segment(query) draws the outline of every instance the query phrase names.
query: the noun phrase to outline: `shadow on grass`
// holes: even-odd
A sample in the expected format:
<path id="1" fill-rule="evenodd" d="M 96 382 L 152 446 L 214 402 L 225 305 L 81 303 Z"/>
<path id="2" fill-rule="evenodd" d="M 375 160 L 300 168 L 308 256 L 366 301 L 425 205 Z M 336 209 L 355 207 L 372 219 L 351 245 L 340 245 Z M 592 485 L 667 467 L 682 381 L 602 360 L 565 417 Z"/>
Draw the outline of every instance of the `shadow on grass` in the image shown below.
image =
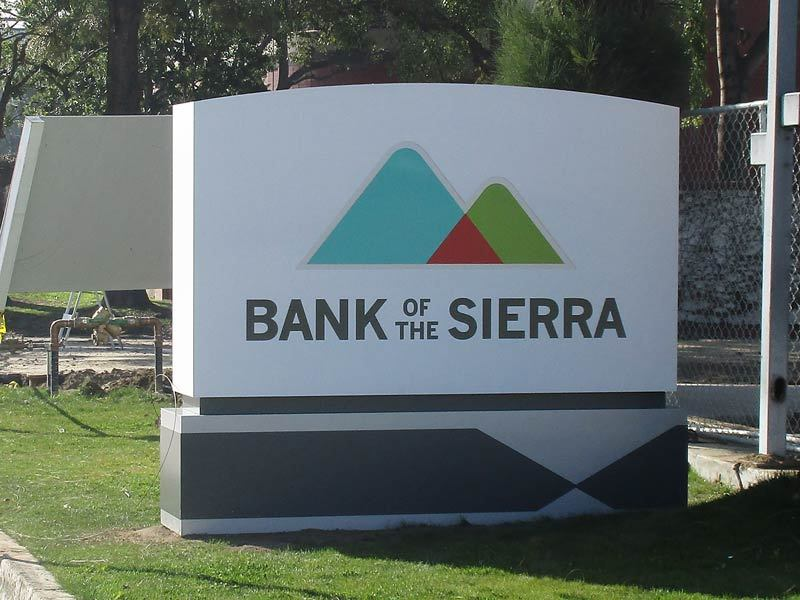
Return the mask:
<path id="1" fill-rule="evenodd" d="M 185 569 L 179 571 L 160 568 L 146 567 L 126 567 L 110 565 L 104 565 L 103 570 L 111 572 L 129 574 L 138 576 L 151 575 L 168 578 L 175 578 L 183 580 L 188 578 L 214 585 L 227 586 L 254 591 L 275 592 L 300 595 L 304 597 L 332 600 L 349 600 L 353 597 L 343 595 L 339 593 L 318 591 L 310 588 L 294 587 L 275 584 L 256 584 L 245 581 L 227 579 L 203 573 L 190 572 L 191 565 L 187 564 Z M 56 567 L 64 569 L 76 569 L 80 565 L 55 561 L 43 561 L 41 564 L 48 568 Z"/>
<path id="2" fill-rule="evenodd" d="M 0 432 L 6 433 L 10 433 L 26 435 L 40 435 L 42 432 L 31 430 L 27 430 L 12 428 L 0 428 Z"/>
<path id="3" fill-rule="evenodd" d="M 6 311 L 7 325 L 11 331 L 28 336 L 48 336 L 51 322 L 61 318 L 64 312 L 64 308 L 43 304 L 36 304 L 15 300 L 9 297 Z M 86 312 L 84 308 L 81 314 Z"/>
<path id="4" fill-rule="evenodd" d="M 631 513 L 492 527 L 465 526 L 446 529 L 413 527 L 391 532 L 324 532 L 219 538 L 232 545 L 252 545 L 264 547 L 333 548 L 346 555 L 360 558 L 397 560 L 449 566 L 494 568 L 511 573 L 607 585 L 621 585 L 743 598 L 762 597 L 783 597 L 800 593 L 800 477 L 782 477 L 708 503 L 672 511 Z"/>
<path id="5" fill-rule="evenodd" d="M 109 433 L 80 420 L 54 401 L 44 392 L 38 388 L 32 388 L 34 395 L 44 403 L 52 408 L 63 417 L 94 437 L 103 437 L 144 441 L 155 442 L 159 441 L 160 436 L 155 434 L 151 435 L 124 435 Z"/>
<path id="6" fill-rule="evenodd" d="M 159 442 L 160 436 L 155 434 L 151 435 L 142 435 L 138 436 L 113 434 L 105 432 L 95 433 L 88 431 L 87 432 L 78 434 L 72 433 L 75 437 L 92 438 L 101 438 L 124 439 L 135 441 L 153 442 L 154 443 Z M 44 432 L 40 430 L 26 430 L 11 428 L 6 428 L 0 427 L 0 433 L 10 433 L 22 435 L 43 436 L 43 435 L 60 436 L 64 434 L 53 432 Z"/>

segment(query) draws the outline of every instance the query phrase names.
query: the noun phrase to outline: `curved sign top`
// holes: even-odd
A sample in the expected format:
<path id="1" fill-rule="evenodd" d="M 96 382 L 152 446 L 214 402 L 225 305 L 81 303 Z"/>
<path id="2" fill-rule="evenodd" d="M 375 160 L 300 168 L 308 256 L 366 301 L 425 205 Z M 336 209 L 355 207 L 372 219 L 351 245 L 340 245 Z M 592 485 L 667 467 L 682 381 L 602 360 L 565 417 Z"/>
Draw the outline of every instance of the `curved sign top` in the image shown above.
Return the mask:
<path id="1" fill-rule="evenodd" d="M 498 86 L 392 84 L 319 88 L 222 98 L 175 106 L 173 119 L 174 301 L 175 385 L 180 393 L 199 398 L 261 398 L 306 396 L 662 392 L 676 388 L 678 110 L 667 106 L 580 93 Z"/>

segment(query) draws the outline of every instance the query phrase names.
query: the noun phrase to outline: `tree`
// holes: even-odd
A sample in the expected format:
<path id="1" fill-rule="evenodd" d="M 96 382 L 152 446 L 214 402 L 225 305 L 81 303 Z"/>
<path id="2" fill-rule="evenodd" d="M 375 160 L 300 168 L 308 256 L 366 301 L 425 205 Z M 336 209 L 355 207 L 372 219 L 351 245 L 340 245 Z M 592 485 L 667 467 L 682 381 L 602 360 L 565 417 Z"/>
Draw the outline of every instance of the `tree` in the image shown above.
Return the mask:
<path id="1" fill-rule="evenodd" d="M 106 113 L 113 115 L 128 115 L 140 113 L 141 93 L 139 82 L 139 30 L 142 19 L 143 9 L 143 0 L 108 0 L 108 28 L 106 94 L 107 101 Z M 111 307 L 117 306 L 147 308 L 152 305 L 145 290 L 116 290 L 105 292 Z"/>
<path id="2" fill-rule="evenodd" d="M 1 9 L 6 16 L 0 22 L 0 82 L 2 82 L 2 91 L 0 91 L 0 138 L 5 138 L 5 126 L 6 116 L 10 102 L 15 98 L 19 98 L 23 95 L 25 87 L 31 79 L 39 70 L 35 65 L 31 65 L 27 59 L 27 50 L 30 43 L 34 38 L 18 15 L 9 12 L 13 7 L 3 1 Z"/>
<path id="3" fill-rule="evenodd" d="M 274 31 L 278 15 L 270 3 L 251 0 L 240 0 L 236 2 L 210 2 L 206 0 L 169 0 L 146 8 L 140 43 L 141 78 L 144 112 L 151 114 L 169 113 L 172 104 L 240 93 L 266 91 L 264 77 L 274 66 Z"/>
<path id="4" fill-rule="evenodd" d="M 332 68 L 335 72 L 346 70 L 354 65 L 361 65 L 370 60 L 386 65 L 394 76 L 403 81 L 416 82 L 452 82 L 471 83 L 492 81 L 494 69 L 494 51 L 497 43 L 496 26 L 496 4 L 494 0 L 353 0 L 347 2 L 323 1 L 313 3 L 312 19 L 305 19 L 305 28 L 295 21 L 289 31 L 295 32 L 324 29 L 325 35 L 315 40 L 293 34 L 294 48 L 293 62 L 301 64 L 300 68 L 288 76 L 287 87 L 297 84 L 305 78 L 315 78 L 317 69 Z M 299 41 L 307 43 L 301 52 L 297 52 Z"/>
<path id="5" fill-rule="evenodd" d="M 582 91 L 626 97 L 681 106 L 688 105 L 691 61 L 687 43 L 680 30 L 680 14 L 677 3 L 657 0 L 633 0 L 626 2 L 615 0 L 537 0 L 532 4 L 518 0 L 510 0 L 500 9 L 500 43 L 497 55 L 497 81 L 501 83 Z"/>
<path id="6" fill-rule="evenodd" d="M 679 29 L 687 49 L 690 62 L 689 89 L 689 103 L 691 108 L 699 108 L 708 97 L 710 90 L 707 80 L 707 67 L 708 45 L 710 28 L 707 13 L 707 0 L 677 0 L 676 9 Z"/>
<path id="7" fill-rule="evenodd" d="M 720 105 L 735 104 L 744 101 L 748 85 L 766 59 L 768 44 L 768 28 L 755 32 L 746 31 L 738 25 L 737 16 L 738 0 L 714 0 L 716 54 L 719 78 L 720 98 Z"/>
<path id="8" fill-rule="evenodd" d="M 107 100 L 107 113 L 113 115 L 123 115 L 140 114 L 141 90 L 139 84 L 139 30 L 143 13 L 143 0 L 108 0 L 108 21 L 107 82 L 106 96 Z"/>
<path id="9" fill-rule="evenodd" d="M 59 67 L 47 70 L 46 76 L 38 80 L 28 106 L 46 114 L 158 114 L 170 112 L 172 104 L 219 96 L 267 90 L 266 74 L 278 70 L 278 89 L 286 89 L 318 76 L 319 69 L 345 70 L 364 61 L 395 59 L 395 68 L 405 79 L 451 81 L 489 81 L 493 67 L 494 4 L 480 0 L 88 0 L 71 3 L 67 0 L 24 0 L 40 8 L 50 2 L 63 2 L 62 13 L 71 17 L 72 28 L 62 28 L 41 50 L 46 61 L 58 59 Z M 113 306 L 149 306 L 145 291 L 108 292 Z M 369 35 L 380 27 L 391 31 L 402 51 L 393 56 Z"/>
<path id="10" fill-rule="evenodd" d="M 107 103 L 119 106 L 117 99 L 101 102 L 113 90 L 121 94 L 120 81 L 106 81 L 112 67 L 121 73 L 123 56 L 131 73 L 133 43 L 138 41 L 138 88 L 129 78 L 127 98 L 138 97 L 138 109 L 147 114 L 169 113 L 172 104 L 219 96 L 268 90 L 264 77 L 274 70 L 279 74 L 276 89 L 288 89 L 310 79 L 316 79 L 373 61 L 387 64 L 399 78 L 408 81 L 490 81 L 493 73 L 494 51 L 497 41 L 494 3 L 479 0 L 226 0 L 88 0 L 70 5 L 69 11 L 82 11 L 82 19 L 60 39 L 65 47 L 50 43 L 47 50 L 73 57 L 69 78 L 55 78 L 40 82 L 29 105 L 46 114 L 95 114 L 106 111 Z M 138 40 L 121 30 L 138 19 Z M 99 52 L 77 70 L 72 68 L 87 52 Z M 374 32 L 381 31 L 388 39 L 375 39 Z M 113 112 L 133 112 L 133 105 Z M 35 4 L 54 0 L 26 0 Z"/>
<path id="11" fill-rule="evenodd" d="M 70 77 L 74 72 L 73 67 L 81 68 L 91 57 L 93 52 L 84 50 L 70 51 L 72 63 L 64 62 L 63 41 L 70 37 L 70 32 L 80 16 L 80 12 L 72 11 L 67 0 L 5 0 L 0 2 L 0 92 L 0 138 L 5 137 L 5 127 L 10 119 L 20 118 L 16 113 L 9 114 L 9 108 L 15 104 L 21 104 L 35 89 L 44 85 L 44 80 L 53 80 L 57 77 Z"/>
<path id="12" fill-rule="evenodd" d="M 38 61 L 44 65 L 40 76 L 33 79 L 23 107 L 27 114 L 80 115 L 105 113 L 107 106 L 106 83 L 108 36 L 108 14 L 105 0 L 83 0 L 79 2 L 68 0 L 25 0 L 30 12 L 43 11 L 47 4 L 51 2 L 58 5 L 59 18 L 53 22 L 51 31 L 36 47 Z"/>
<path id="13" fill-rule="evenodd" d="M 471 83 L 492 81 L 494 73 L 494 54 L 497 42 L 496 7 L 495 2 L 483 0 L 388 0 L 385 4 L 388 21 L 398 47 L 394 57 L 393 65 L 401 79 L 408 81 L 426 81 Z"/>

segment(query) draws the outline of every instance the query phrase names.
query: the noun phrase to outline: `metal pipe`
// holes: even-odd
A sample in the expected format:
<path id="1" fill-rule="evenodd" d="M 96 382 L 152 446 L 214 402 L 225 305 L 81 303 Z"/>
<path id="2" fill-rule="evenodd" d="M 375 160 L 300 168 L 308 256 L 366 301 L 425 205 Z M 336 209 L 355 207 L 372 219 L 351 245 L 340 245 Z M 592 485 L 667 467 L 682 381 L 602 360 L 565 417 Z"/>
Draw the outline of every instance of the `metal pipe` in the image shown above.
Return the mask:
<path id="1" fill-rule="evenodd" d="M 154 317 L 141 317 L 128 316 L 124 317 L 117 317 L 105 320 L 86 317 L 80 317 L 73 319 L 60 319 L 51 323 L 50 330 L 50 347 L 48 353 L 48 390 L 51 395 L 56 395 L 59 385 L 59 369 L 58 360 L 60 348 L 59 333 L 62 329 L 67 327 L 78 330 L 92 329 L 100 325 L 110 324 L 125 327 L 141 327 L 152 326 L 155 357 L 154 362 L 155 379 L 154 390 L 158 392 L 163 389 L 163 332 L 161 320 Z"/>
<path id="2" fill-rule="evenodd" d="M 744 109 L 753 108 L 759 108 L 767 105 L 767 100 L 756 100 L 758 101 L 747 102 L 729 105 L 718 106 L 696 109 L 689 110 L 681 112 L 681 118 L 699 116 L 708 116 L 739 111 Z"/>

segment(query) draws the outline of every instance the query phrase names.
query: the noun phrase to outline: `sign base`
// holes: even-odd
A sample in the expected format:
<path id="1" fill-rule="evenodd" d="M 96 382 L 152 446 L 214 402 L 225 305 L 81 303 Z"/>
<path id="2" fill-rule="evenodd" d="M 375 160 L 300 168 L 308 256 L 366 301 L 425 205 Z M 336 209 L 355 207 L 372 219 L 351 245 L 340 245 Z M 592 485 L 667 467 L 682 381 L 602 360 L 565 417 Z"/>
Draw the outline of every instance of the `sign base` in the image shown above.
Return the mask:
<path id="1" fill-rule="evenodd" d="M 685 506 L 687 497 L 686 421 L 682 410 L 669 408 L 547 410 L 477 410 L 208 415 L 191 408 L 161 409 L 161 523 L 181 535 L 277 532 L 307 529 L 378 529 L 411 525 L 489 524 L 625 510 Z"/>

